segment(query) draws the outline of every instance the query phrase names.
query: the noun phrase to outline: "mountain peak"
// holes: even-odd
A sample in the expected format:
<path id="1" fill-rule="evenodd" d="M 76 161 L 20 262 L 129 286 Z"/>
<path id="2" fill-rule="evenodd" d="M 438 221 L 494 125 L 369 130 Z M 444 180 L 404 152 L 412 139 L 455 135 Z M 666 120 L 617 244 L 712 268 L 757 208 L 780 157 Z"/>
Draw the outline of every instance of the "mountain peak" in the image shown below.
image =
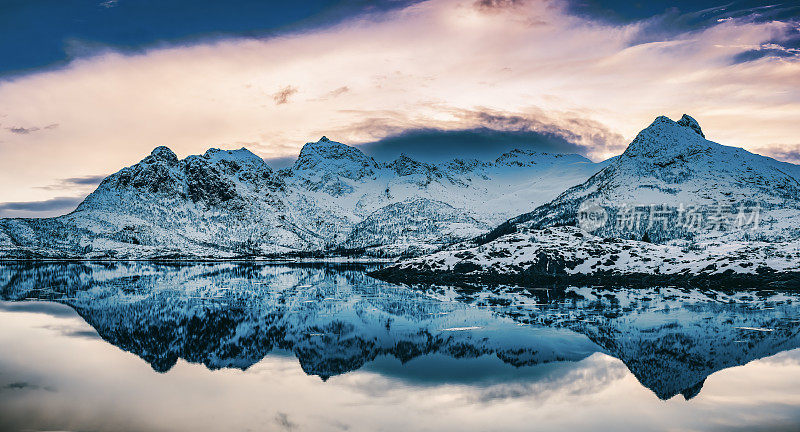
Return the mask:
<path id="1" fill-rule="evenodd" d="M 676 121 L 671 120 L 669 117 L 662 115 L 657 117 L 645 131 L 653 128 L 657 128 L 662 125 L 667 126 L 680 126 L 691 130 L 703 138 L 706 138 L 697 120 L 687 114 L 683 114 L 680 120 Z"/>
<path id="2" fill-rule="evenodd" d="M 223 150 L 216 148 L 211 148 L 206 151 L 202 157 L 211 163 L 219 165 L 223 165 L 228 169 L 237 170 L 243 168 L 271 171 L 262 158 L 256 155 L 247 149 L 243 147 L 237 150 Z"/>
<path id="3" fill-rule="evenodd" d="M 172 150 L 165 146 L 158 146 L 152 151 L 150 156 L 155 159 L 166 162 L 170 164 L 175 164 L 179 161 L 176 155 Z"/>
<path id="4" fill-rule="evenodd" d="M 413 174 L 421 174 L 430 172 L 432 168 L 426 164 L 420 162 L 410 157 L 405 153 L 401 153 L 399 157 L 389 164 L 390 168 L 394 170 L 399 176 L 407 176 Z"/>
<path id="5" fill-rule="evenodd" d="M 305 144 L 302 149 L 293 167 L 294 170 L 305 170 L 310 169 L 331 171 L 352 179 L 357 179 L 372 174 L 377 165 L 373 159 L 367 156 L 359 149 L 322 137 L 318 142 Z"/>
<path id="6" fill-rule="evenodd" d="M 494 162 L 498 164 L 520 166 L 535 164 L 536 156 L 540 154 L 535 151 L 516 148 L 500 155 Z"/>
<path id="7" fill-rule="evenodd" d="M 717 145 L 706 140 L 697 121 L 688 115 L 684 115 L 677 123 L 666 116 L 659 116 L 646 128 L 641 131 L 622 154 L 628 157 L 644 157 L 643 161 L 651 162 L 666 163 L 685 153 L 693 153 Z"/>
<path id="8" fill-rule="evenodd" d="M 681 118 L 677 123 L 682 126 L 687 127 L 693 130 L 697 133 L 702 137 L 705 138 L 705 136 L 698 122 L 692 117 L 684 113 Z"/>
<path id="9" fill-rule="evenodd" d="M 521 149 L 517 148 L 503 154 L 495 160 L 495 164 L 500 165 L 520 167 L 530 167 L 540 165 L 549 166 L 559 160 L 562 162 L 592 162 L 585 157 L 575 154 L 566 154 L 542 152 L 530 149 Z"/>

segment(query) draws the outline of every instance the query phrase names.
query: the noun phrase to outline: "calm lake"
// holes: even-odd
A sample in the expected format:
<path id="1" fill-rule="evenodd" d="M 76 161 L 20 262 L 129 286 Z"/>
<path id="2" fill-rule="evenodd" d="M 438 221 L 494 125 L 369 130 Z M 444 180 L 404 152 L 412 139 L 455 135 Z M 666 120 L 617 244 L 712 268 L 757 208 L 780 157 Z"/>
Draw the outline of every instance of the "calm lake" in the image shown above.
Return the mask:
<path id="1" fill-rule="evenodd" d="M 209 263 L 181 264 L 125 263 L 0 264 L 0 431 L 48 430 L 177 431 L 497 431 L 800 430 L 800 295 L 770 291 L 737 293 L 667 288 L 637 289 L 566 288 L 467 290 L 444 287 L 409 288 L 385 283 L 365 275 L 370 266 Z"/>

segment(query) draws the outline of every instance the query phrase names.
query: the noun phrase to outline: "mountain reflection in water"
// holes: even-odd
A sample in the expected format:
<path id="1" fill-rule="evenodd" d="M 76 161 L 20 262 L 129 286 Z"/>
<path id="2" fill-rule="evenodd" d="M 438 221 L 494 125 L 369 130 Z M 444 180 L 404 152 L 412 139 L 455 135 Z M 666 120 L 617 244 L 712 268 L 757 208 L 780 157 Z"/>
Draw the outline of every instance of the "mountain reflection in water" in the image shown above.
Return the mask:
<path id="1" fill-rule="evenodd" d="M 387 284 L 366 276 L 362 266 L 208 263 L 187 265 L 134 262 L 126 263 L 82 263 L 6 264 L 0 267 L 0 297 L 8 302 L 42 300 L 68 305 L 96 330 L 102 339 L 147 361 L 156 372 L 168 372 L 180 358 L 214 370 L 224 368 L 247 369 L 270 354 L 293 353 L 305 373 L 326 379 L 365 367 L 400 376 L 416 374 L 417 380 L 491 380 L 492 368 L 472 367 L 460 374 L 452 360 L 473 361 L 490 356 L 516 368 L 561 362 L 577 362 L 599 352 L 620 359 L 641 384 L 664 400 L 680 394 L 688 400 L 696 396 L 711 373 L 800 347 L 800 296 L 772 291 L 737 293 L 662 288 L 627 290 L 580 288 L 537 290 L 507 289 L 487 291 L 448 288 L 410 289 Z M 426 370 L 406 371 L 385 359 L 396 358 L 402 365 L 421 357 L 428 359 Z"/>

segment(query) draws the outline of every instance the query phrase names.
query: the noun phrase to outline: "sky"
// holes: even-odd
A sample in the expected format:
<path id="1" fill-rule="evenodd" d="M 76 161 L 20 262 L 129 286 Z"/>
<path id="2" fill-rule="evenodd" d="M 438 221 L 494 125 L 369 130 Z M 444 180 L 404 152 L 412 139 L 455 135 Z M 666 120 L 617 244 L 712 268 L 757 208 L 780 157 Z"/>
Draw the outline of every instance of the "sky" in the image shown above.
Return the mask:
<path id="1" fill-rule="evenodd" d="M 686 112 L 698 120 L 710 140 L 800 164 L 800 6 L 796 2 L 708 1 L 482 0 L 377 1 L 353 0 L 312 0 L 303 2 L 168 0 L 6 0 L 0 4 L 0 199 L 0 216 L 49 216 L 69 212 L 107 175 L 138 161 L 162 144 L 184 157 L 214 147 L 226 149 L 246 147 L 277 168 L 291 162 L 303 144 L 323 137 L 360 147 L 377 158 L 392 158 L 404 152 L 420 160 L 437 161 L 456 157 L 490 159 L 514 147 L 581 154 L 598 161 L 621 153 L 636 134 L 660 114 L 676 119 Z"/>

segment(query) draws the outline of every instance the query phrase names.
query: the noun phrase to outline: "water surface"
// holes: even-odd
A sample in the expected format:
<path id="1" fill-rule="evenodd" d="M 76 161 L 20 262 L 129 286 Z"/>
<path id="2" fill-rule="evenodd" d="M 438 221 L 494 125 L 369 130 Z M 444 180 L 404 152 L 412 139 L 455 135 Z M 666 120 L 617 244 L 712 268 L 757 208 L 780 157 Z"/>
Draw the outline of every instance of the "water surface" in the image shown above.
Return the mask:
<path id="1" fill-rule="evenodd" d="M 798 430 L 800 419 L 800 296 L 770 291 L 735 293 L 664 288 L 603 290 L 588 288 L 525 290 L 516 289 L 464 291 L 446 287 L 410 289 L 371 279 L 360 266 L 207 264 L 167 265 L 148 263 L 3 264 L 0 273 L 0 430 L 308 430 L 393 431 L 398 430 L 465 431 L 508 430 Z"/>

